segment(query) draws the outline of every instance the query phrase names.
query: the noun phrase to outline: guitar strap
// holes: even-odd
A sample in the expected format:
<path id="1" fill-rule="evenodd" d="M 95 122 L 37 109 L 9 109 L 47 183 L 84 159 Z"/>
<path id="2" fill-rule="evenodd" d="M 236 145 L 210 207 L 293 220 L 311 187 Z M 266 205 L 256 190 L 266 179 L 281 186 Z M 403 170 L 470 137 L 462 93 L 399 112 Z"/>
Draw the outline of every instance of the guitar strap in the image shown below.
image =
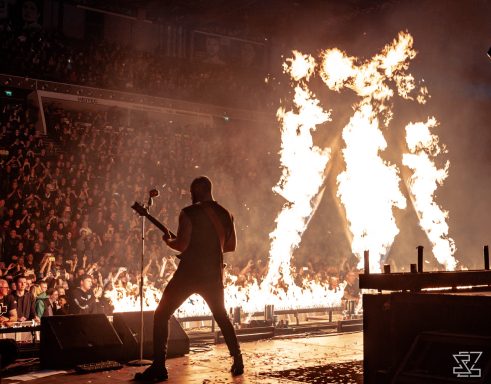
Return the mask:
<path id="1" fill-rule="evenodd" d="M 214 210 L 209 206 L 200 204 L 200 206 L 213 224 L 214 227 L 219 239 L 222 252 L 223 253 L 225 241 L 225 230 L 220 220 Z"/>

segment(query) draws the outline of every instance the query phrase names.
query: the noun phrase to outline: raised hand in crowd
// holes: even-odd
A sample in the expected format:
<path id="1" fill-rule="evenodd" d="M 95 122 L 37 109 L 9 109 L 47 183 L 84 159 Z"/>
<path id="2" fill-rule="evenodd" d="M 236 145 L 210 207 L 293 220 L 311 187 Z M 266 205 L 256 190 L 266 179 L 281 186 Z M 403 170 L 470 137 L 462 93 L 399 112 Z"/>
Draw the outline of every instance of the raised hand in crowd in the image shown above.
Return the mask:
<path id="1" fill-rule="evenodd" d="M 160 267 L 159 273 L 159 277 L 161 278 L 163 277 L 165 272 L 165 268 L 167 264 L 167 259 L 164 255 L 164 257 L 162 257 L 162 263 Z"/>

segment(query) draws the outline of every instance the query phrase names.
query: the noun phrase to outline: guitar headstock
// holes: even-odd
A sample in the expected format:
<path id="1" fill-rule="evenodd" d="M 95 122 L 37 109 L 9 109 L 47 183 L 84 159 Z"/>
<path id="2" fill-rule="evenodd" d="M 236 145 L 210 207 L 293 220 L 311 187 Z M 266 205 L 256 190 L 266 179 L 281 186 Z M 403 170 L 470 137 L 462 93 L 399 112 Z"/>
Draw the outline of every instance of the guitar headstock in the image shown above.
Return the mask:
<path id="1" fill-rule="evenodd" d="M 148 216 L 148 210 L 143 206 L 139 203 L 138 202 L 134 202 L 134 204 L 130 207 L 134 210 L 141 216 Z"/>

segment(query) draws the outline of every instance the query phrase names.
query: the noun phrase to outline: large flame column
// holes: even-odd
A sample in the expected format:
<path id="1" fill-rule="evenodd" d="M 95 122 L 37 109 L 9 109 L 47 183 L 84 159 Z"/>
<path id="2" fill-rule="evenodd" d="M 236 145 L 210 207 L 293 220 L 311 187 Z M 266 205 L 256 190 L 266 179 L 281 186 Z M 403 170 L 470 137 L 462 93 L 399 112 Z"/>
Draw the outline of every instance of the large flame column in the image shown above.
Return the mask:
<path id="1" fill-rule="evenodd" d="M 313 72 L 315 67 L 315 61 L 311 56 L 303 55 L 298 52 L 294 52 L 295 58 L 286 61 L 284 68 L 296 84 L 295 88 L 294 105 L 295 110 L 285 111 L 282 107 L 278 111 L 278 117 L 282 124 L 281 131 L 281 147 L 280 158 L 282 169 L 282 177 L 273 190 L 287 200 L 276 219 L 276 229 L 270 234 L 271 242 L 269 257 L 269 267 L 267 275 L 261 285 L 263 291 L 268 292 L 273 296 L 278 294 L 276 288 L 280 286 L 287 288 L 294 285 L 291 269 L 291 259 L 293 251 L 298 246 L 309 219 L 315 210 L 316 198 L 323 184 L 325 177 L 324 173 L 330 157 L 330 148 L 322 149 L 314 145 L 311 132 L 315 130 L 316 126 L 329 120 L 329 113 L 324 111 L 307 87 L 305 83 Z"/>
<path id="2" fill-rule="evenodd" d="M 406 126 L 406 141 L 409 152 L 403 155 L 403 164 L 412 170 L 413 174 L 408 181 L 408 185 L 411 195 L 411 200 L 419 218 L 420 225 L 427 235 L 433 246 L 433 253 L 438 262 L 444 266 L 446 270 L 455 270 L 457 261 L 454 256 L 456 249 L 453 239 L 448 236 L 449 227 L 447 223 L 448 212 L 442 210 L 434 200 L 434 194 L 438 186 L 442 184 L 448 175 L 449 162 L 447 161 L 442 169 L 437 168 L 433 159 L 443 151 L 438 142 L 438 136 L 431 133 L 430 129 L 437 126 L 436 118 L 430 118 L 425 122 L 411 123 Z"/>
<path id="3" fill-rule="evenodd" d="M 354 254 L 358 256 L 361 264 L 363 252 L 367 249 L 370 253 L 370 270 L 376 272 L 380 271 L 384 256 L 388 253 L 395 237 L 399 232 L 393 213 L 393 206 L 402 209 L 406 207 L 406 201 L 399 188 L 400 179 L 397 168 L 393 165 L 387 164 L 380 156 L 379 152 L 386 148 L 387 144 L 379 127 L 378 121 L 373 115 L 373 110 L 370 104 L 366 103 L 359 107 L 343 131 L 343 136 L 346 146 L 342 151 L 346 164 L 346 169 L 337 177 L 338 187 L 338 195 L 345 206 L 346 214 L 353 237 L 351 246 Z"/>
<path id="4" fill-rule="evenodd" d="M 382 264 L 399 230 L 396 224 L 393 209 L 405 209 L 406 201 L 399 187 L 400 181 L 398 168 L 383 159 L 380 154 L 388 147 L 381 128 L 387 127 L 392 117 L 392 111 L 389 102 L 394 95 L 393 89 L 389 85 L 390 81 L 395 84 L 398 95 L 405 99 L 412 99 L 411 93 L 416 87 L 412 75 L 405 73 L 409 60 L 415 57 L 416 53 L 412 47 L 413 39 L 408 33 L 401 32 L 391 44 L 386 45 L 382 51 L 369 60 L 358 64 L 359 60 L 349 56 L 337 49 L 326 50 L 323 54 L 323 60 L 320 73 L 325 84 L 331 89 L 338 92 L 345 87 L 354 91 L 362 100 L 353 106 L 355 111 L 348 124 L 344 127 L 342 135 L 346 145 L 342 152 L 347 168 L 338 177 L 338 195 L 345 209 L 352 238 L 352 252 L 360 259 L 359 268 L 363 267 L 363 251 L 370 250 L 370 271 L 380 272 Z M 424 94 L 425 90 L 419 90 Z"/>

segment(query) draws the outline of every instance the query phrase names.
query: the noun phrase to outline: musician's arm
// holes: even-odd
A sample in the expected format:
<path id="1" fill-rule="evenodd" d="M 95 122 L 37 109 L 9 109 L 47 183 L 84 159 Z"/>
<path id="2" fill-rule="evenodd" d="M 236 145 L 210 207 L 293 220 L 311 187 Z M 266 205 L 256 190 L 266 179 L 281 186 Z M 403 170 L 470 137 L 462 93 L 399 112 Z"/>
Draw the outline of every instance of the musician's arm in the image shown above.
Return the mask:
<path id="1" fill-rule="evenodd" d="M 232 216 L 232 228 L 231 232 L 225 242 L 223 251 L 224 253 L 228 252 L 232 252 L 235 251 L 237 242 L 235 226 L 234 221 Z"/>
<path id="2" fill-rule="evenodd" d="M 187 248 L 190 241 L 192 228 L 192 224 L 190 220 L 186 214 L 182 210 L 179 217 L 179 224 L 176 238 L 168 239 L 163 239 L 169 247 L 175 250 L 180 252 L 184 252 Z"/>

